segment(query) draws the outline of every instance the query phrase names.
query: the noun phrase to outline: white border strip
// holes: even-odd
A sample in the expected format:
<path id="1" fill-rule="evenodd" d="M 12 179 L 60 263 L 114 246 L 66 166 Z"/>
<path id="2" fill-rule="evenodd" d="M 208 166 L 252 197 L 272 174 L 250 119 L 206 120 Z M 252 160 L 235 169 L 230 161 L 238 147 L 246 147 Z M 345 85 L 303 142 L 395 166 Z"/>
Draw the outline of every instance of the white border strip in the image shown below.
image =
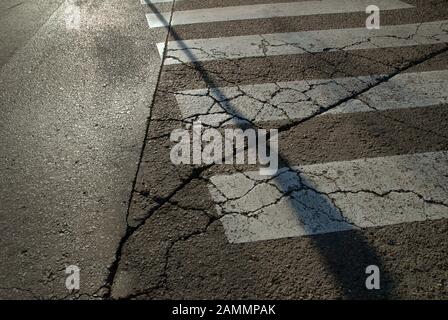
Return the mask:
<path id="1" fill-rule="evenodd" d="M 276 3 L 222 7 L 180 11 L 175 11 L 170 25 L 184 25 L 201 23 L 222 22 L 240 20 L 263 19 L 282 17 L 294 17 L 315 15 L 360 12 L 364 12 L 368 6 L 372 3 L 372 0 L 324 0 L 322 1 L 288 2 L 284 3 Z M 413 8 L 413 6 L 398 0 L 375 0 L 375 5 L 379 6 L 382 10 L 392 10 Z M 163 13 L 161 14 L 147 14 L 147 20 L 150 28 L 166 27 L 170 18 L 170 13 Z"/>
<path id="2" fill-rule="evenodd" d="M 141 4 L 145 5 L 150 4 L 166 3 L 170 3 L 174 1 L 172 0 L 140 0 Z M 183 1 L 181 0 L 175 0 L 178 1 Z"/>
<path id="3" fill-rule="evenodd" d="M 436 44 L 448 42 L 448 20 L 441 20 L 432 22 L 398 25 L 383 26 L 380 30 L 369 30 L 365 28 L 356 28 L 321 30 L 299 32 L 253 35 L 203 39 L 197 39 L 168 42 L 168 58 L 164 60 L 164 65 L 203 61 L 284 55 L 303 54 L 338 51 L 360 50 Z M 157 45 L 161 58 L 163 55 L 164 43 L 158 43 Z"/>

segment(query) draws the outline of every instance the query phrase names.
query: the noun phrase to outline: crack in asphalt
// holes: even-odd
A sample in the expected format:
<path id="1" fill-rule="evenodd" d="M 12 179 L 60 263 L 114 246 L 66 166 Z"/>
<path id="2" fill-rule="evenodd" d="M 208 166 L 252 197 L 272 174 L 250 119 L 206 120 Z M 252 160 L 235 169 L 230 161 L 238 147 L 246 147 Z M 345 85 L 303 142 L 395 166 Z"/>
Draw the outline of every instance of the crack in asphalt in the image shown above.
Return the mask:
<path id="1" fill-rule="evenodd" d="M 107 299 L 111 299 L 112 287 L 119 265 L 123 248 L 129 238 L 134 232 L 140 228 L 151 215 L 150 212 L 136 227 L 130 227 L 128 219 L 129 219 L 130 209 L 135 188 L 137 182 L 139 169 L 143 159 L 150 123 L 152 116 L 152 111 L 154 107 L 156 94 L 159 86 L 163 69 L 163 62 L 165 58 L 162 58 L 156 82 L 156 86 L 153 95 L 149 115 L 146 122 L 146 128 L 138 163 L 136 172 L 133 181 L 125 218 L 126 228 L 124 234 L 120 240 L 116 251 L 114 260 L 108 269 L 109 273 L 106 279 L 105 284 L 98 289 L 98 291 L 103 289 L 103 288 L 107 290 L 103 296 Z M 166 46 L 168 42 L 174 10 L 176 0 L 173 0 L 170 12 L 170 18 L 165 39 L 165 48 L 163 53 L 163 57 L 166 57 Z M 176 194 L 178 190 L 182 189 L 182 184 L 168 196 L 168 200 L 172 196 Z M 192 179 L 196 172 L 194 170 L 191 176 L 184 181 L 184 183 Z M 152 212 L 156 211 L 162 204 L 152 209 Z"/>
<path id="2" fill-rule="evenodd" d="M 233 119 L 237 119 L 249 123 L 255 128 L 259 127 L 255 122 L 257 117 L 263 110 L 268 105 L 274 109 L 280 110 L 290 122 L 278 128 L 279 132 L 288 130 L 313 118 L 317 115 L 321 115 L 327 112 L 343 103 L 353 99 L 383 83 L 388 81 L 397 75 L 434 57 L 435 56 L 447 52 L 448 46 L 445 45 L 442 49 L 434 51 L 418 60 L 412 61 L 401 67 L 394 67 L 395 71 L 387 75 L 379 75 L 376 79 L 370 75 L 372 81 L 365 81 L 360 78 L 356 79 L 367 86 L 359 89 L 346 87 L 343 82 L 338 81 L 338 79 L 331 79 L 322 83 L 311 83 L 305 80 L 304 82 L 308 84 L 308 88 L 297 92 L 304 95 L 321 85 L 334 84 L 344 89 L 347 93 L 347 95 L 332 103 L 326 106 L 320 104 L 310 96 L 305 99 L 299 100 L 299 102 L 311 101 L 318 109 L 311 114 L 295 121 L 293 121 L 284 109 L 277 104 L 271 102 L 272 98 L 267 100 L 262 100 L 255 97 L 244 90 L 237 83 L 233 86 L 242 94 L 219 101 L 213 95 L 209 86 L 207 92 L 202 94 L 192 94 L 181 92 L 165 91 L 177 95 L 189 95 L 201 97 L 208 97 L 215 101 L 206 112 L 198 113 L 182 119 L 182 121 L 191 122 L 189 119 L 197 120 L 202 116 L 207 116 L 215 114 L 228 114 L 228 118 L 219 122 L 211 127 L 221 127 Z M 255 116 L 250 119 L 241 115 L 238 115 L 222 105 L 221 101 L 229 102 L 240 97 L 246 97 L 255 100 L 263 105 L 257 112 Z M 216 102 L 223 111 L 221 112 L 210 112 L 215 105 Z M 341 73 L 350 76 L 345 72 L 337 68 L 336 64 L 332 64 L 335 68 L 334 73 Z M 278 94 L 282 90 L 278 90 L 273 93 Z M 407 123 L 401 122 L 404 124 L 413 127 Z M 284 87 L 284 89 L 294 89 L 292 88 Z M 276 81 L 276 86 L 281 86 Z M 314 52 L 308 52 L 311 54 L 317 54 Z M 427 131 L 431 133 L 435 132 Z M 421 129 L 423 128 L 415 127 Z"/>
<path id="3" fill-rule="evenodd" d="M 400 73 L 427 61 L 428 60 L 448 51 L 448 45 L 443 48 L 432 52 L 427 55 L 426 56 L 408 63 L 406 66 L 397 69 L 397 71 L 389 75 L 385 76 L 379 81 L 364 89 L 358 91 L 352 95 L 341 100 L 333 104 L 324 111 L 313 115 L 307 118 L 297 122 L 292 125 L 283 126 L 279 131 L 286 131 L 332 109 L 347 101 L 351 100 L 383 83 L 388 81 Z M 176 193 L 184 188 L 195 179 L 205 179 L 200 175 L 204 172 L 215 166 L 216 165 L 210 165 L 208 166 L 199 168 L 198 170 L 187 179 L 168 197 L 164 203 L 151 210 L 140 224 L 136 227 L 132 228 L 128 228 L 128 231 L 120 243 L 119 254 L 114 264 L 115 267 L 111 269 L 111 275 L 107 283 L 106 287 L 111 288 L 121 257 L 121 252 L 127 240 L 132 234 L 144 224 L 146 220 L 154 214 L 163 205 L 170 202 L 169 201 Z M 166 272 L 169 258 L 169 254 L 172 248 L 175 244 L 183 239 L 187 239 L 197 234 L 205 232 L 209 225 L 220 218 L 215 218 L 210 220 L 206 228 L 202 231 L 196 231 L 186 236 L 183 236 L 174 241 L 167 251 L 166 256 L 166 264 L 164 267 L 164 280 L 160 282 L 160 284 L 145 291 L 127 296 L 130 298 L 135 298 L 142 295 L 145 295 L 155 290 L 163 287 L 166 282 L 167 276 Z M 313 191 L 325 195 L 331 202 L 340 213 L 341 211 L 335 203 L 334 199 L 323 193 L 308 186 Z M 341 214 L 341 221 L 356 227 L 354 223 L 350 221 Z M 432 200 L 422 197 L 420 198 L 426 202 L 432 202 Z M 106 296 L 110 299 L 110 290 Z M 274 179 L 278 176 L 274 176 L 270 179 Z M 173 121 L 180 121 L 177 119 L 173 119 Z M 398 191 L 396 190 L 392 190 L 391 192 Z M 441 204 L 437 202 L 436 204 Z"/>
<path id="4" fill-rule="evenodd" d="M 165 289 L 168 279 L 168 271 L 169 261 L 171 256 L 171 252 L 174 246 L 179 242 L 189 241 L 188 240 L 193 237 L 201 234 L 206 233 L 209 226 L 219 219 L 218 217 L 212 215 L 206 210 L 197 208 L 187 207 L 181 206 L 180 204 L 169 201 L 165 204 L 168 204 L 177 207 L 186 211 L 195 211 L 202 212 L 208 218 L 208 222 L 205 226 L 186 235 L 180 236 L 170 242 L 165 251 L 164 256 L 164 261 L 162 271 L 159 277 L 160 279 L 157 284 L 149 288 L 142 290 L 137 291 L 126 296 L 119 298 L 124 300 L 129 299 L 134 299 L 139 297 L 144 296 L 158 289 Z"/>
<path id="5" fill-rule="evenodd" d="M 382 76 L 380 78 L 376 83 L 369 85 L 365 88 L 361 89 L 349 96 L 341 99 L 334 103 L 328 106 L 326 109 L 308 117 L 300 120 L 292 124 L 285 125 L 278 128 L 279 132 L 287 131 L 303 123 L 312 119 L 317 116 L 325 113 L 331 110 L 348 101 L 358 98 L 361 94 L 365 93 L 382 84 L 383 83 L 387 82 L 399 74 L 407 70 L 425 62 L 435 57 L 444 53 L 448 52 L 448 47 L 446 44 L 445 47 L 441 49 L 432 52 L 421 58 L 408 63 L 406 66 L 399 68 L 394 72 L 388 75 Z"/>
<path id="6" fill-rule="evenodd" d="M 211 181 L 208 182 L 215 188 L 214 191 L 218 191 L 222 197 L 226 199 L 225 201 L 216 201 L 217 205 L 221 208 L 221 218 L 226 215 L 231 214 L 237 214 L 253 218 L 257 218 L 262 213 L 263 209 L 274 206 L 284 199 L 287 198 L 291 198 L 306 208 L 312 211 L 317 211 L 321 214 L 325 215 L 329 220 L 339 222 L 344 222 L 356 227 L 354 223 L 348 220 L 348 218 L 344 217 L 343 212 L 337 205 L 334 200 L 328 196 L 332 193 L 325 193 L 313 187 L 310 183 L 306 182 L 302 176 L 300 171 L 290 168 L 283 168 L 281 172 L 280 171 L 274 176 L 257 180 L 252 179 L 249 175 L 242 173 L 253 183 L 252 187 L 241 196 L 229 198 Z M 231 211 L 222 207 L 226 202 L 241 199 L 256 189 L 256 187 L 264 184 L 270 185 L 278 191 L 279 195 L 269 203 L 262 205 L 253 210 L 237 211 Z M 338 215 L 330 214 L 325 210 L 319 210 L 319 208 L 310 207 L 297 196 L 298 193 L 303 191 L 310 191 L 321 196 L 335 208 Z M 287 185 L 287 190 L 279 183 L 274 182 L 282 175 L 292 173 L 297 180 L 297 182 L 292 185 Z"/>
<path id="7" fill-rule="evenodd" d="M 7 8 L 6 10 L 10 10 L 17 7 L 22 5 L 24 2 L 20 2 L 20 3 L 15 4 Z"/>
<path id="8" fill-rule="evenodd" d="M 21 288 L 17 287 L 0 287 L 0 290 L 9 291 L 17 291 L 29 293 L 35 300 L 42 300 L 43 298 L 35 294 L 32 290 L 28 289 Z"/>
<path id="9" fill-rule="evenodd" d="M 140 227 L 144 225 L 148 218 L 154 215 L 160 208 L 166 204 L 174 205 L 181 208 L 178 203 L 174 204 L 170 200 L 180 191 L 196 179 L 205 179 L 210 182 L 209 179 L 202 177 L 202 173 L 215 166 L 211 165 L 193 169 L 192 173 L 157 206 L 149 211 L 143 220 L 141 220 L 137 226 L 131 227 L 128 221 L 130 204 L 132 199 L 132 194 L 130 199 L 126 217 L 126 231 L 124 235 L 121 239 L 117 249 L 115 259 L 109 269 L 109 275 L 104 286 L 99 289 L 106 288 L 107 292 L 103 297 L 111 299 L 111 291 L 121 259 L 124 247 L 127 241 Z M 419 59 L 413 61 L 409 61 L 406 65 L 395 69 L 396 70 L 388 75 L 383 76 L 375 83 L 369 84 L 364 88 L 357 90 L 351 92 L 352 94 L 331 104 L 327 107 L 319 108 L 319 111 L 311 115 L 300 120 L 280 127 L 279 132 L 286 131 L 334 108 L 345 102 L 356 98 L 360 95 L 388 81 L 400 73 L 420 64 L 438 55 L 448 51 L 448 45 L 443 48 L 432 52 Z M 186 241 L 196 235 L 206 232 L 209 226 L 214 222 L 221 218 L 208 215 L 209 220 L 206 226 L 201 229 L 179 237 L 170 243 L 165 254 L 165 261 L 161 281 L 154 287 L 126 296 L 129 298 L 134 298 L 151 292 L 158 288 L 165 287 L 168 277 L 167 270 L 172 249 L 179 241 Z M 355 192 L 367 192 L 375 194 L 379 196 L 385 196 L 393 192 L 410 192 L 414 194 L 424 201 L 429 203 L 447 206 L 448 205 L 431 199 L 427 199 L 412 190 L 391 190 L 383 194 L 376 193 L 371 190 L 359 190 Z M 165 49 L 163 55 L 163 61 L 168 58 L 177 59 L 176 57 L 168 55 L 168 52 L 173 50 L 167 48 L 169 35 L 171 30 L 171 21 L 174 11 L 175 1 L 173 1 L 170 18 L 167 36 L 165 40 Z M 270 102 L 257 99 L 243 90 L 236 83 L 236 86 L 241 94 L 231 99 L 233 99 L 243 96 L 255 99 L 264 105 Z M 228 111 L 221 106 L 224 101 L 212 97 L 210 93 L 210 89 L 208 86 L 207 96 L 211 97 L 214 101 L 209 110 L 217 103 L 224 111 Z M 219 56 L 227 56 L 222 52 L 206 52 L 199 48 L 187 48 L 190 50 L 201 50 L 206 54 L 214 57 Z M 263 37 L 260 46 L 265 57 L 270 45 Z M 160 69 L 155 92 L 162 91 L 159 87 L 163 70 L 163 65 Z M 278 188 L 283 194 L 276 202 L 298 190 L 291 190 L 286 193 Z M 148 130 L 151 120 L 160 121 L 153 118 L 151 113 L 148 119 L 147 128 Z M 194 64 L 192 66 L 178 59 L 180 63 L 196 70 Z M 184 119 L 163 119 L 174 121 L 189 123 Z M 315 192 L 321 193 L 306 184 L 302 190 L 307 188 Z M 324 195 L 334 202 L 329 195 L 337 193 L 333 192 Z M 276 90 L 271 96 L 270 100 L 272 100 L 278 92 Z M 352 193 L 356 191 L 339 190 L 338 192 L 345 192 Z M 143 146 L 140 160 L 139 167 L 142 160 L 144 148 Z M 197 210 L 205 212 L 205 210 L 189 208 L 185 210 Z M 137 173 L 133 185 L 134 191 L 137 178 Z M 336 69 L 341 62 L 333 65 Z M 222 79 L 228 83 L 233 83 L 224 78 Z M 256 187 L 259 183 L 255 183 L 251 190 Z M 155 103 L 153 98 L 151 112 Z M 159 137 L 168 137 L 167 133 Z M 148 140 L 146 135 L 144 146 Z M 343 72 L 340 69 L 333 72 Z M 416 32 L 417 34 L 420 26 L 418 26 Z M 274 180 L 277 176 L 270 178 Z M 349 46 L 358 45 L 355 43 Z M 329 62 L 322 58 L 322 61 Z M 220 76 L 216 71 L 216 76 Z M 369 37 L 368 42 L 372 41 Z M 317 54 L 313 52 L 309 54 Z"/>
<path id="10" fill-rule="evenodd" d="M 362 94 L 355 99 L 352 100 L 357 100 L 362 102 L 366 106 L 374 111 L 378 111 L 379 115 L 386 119 L 389 119 L 401 124 L 409 128 L 424 132 L 425 133 L 437 136 L 440 136 L 444 138 L 448 139 L 448 136 L 445 135 L 439 132 L 436 132 L 430 129 L 425 128 L 411 124 L 406 121 L 397 118 L 392 115 L 386 113 L 382 113 L 381 110 L 371 105 L 370 102 L 365 99 L 363 99 Z"/>
<path id="11" fill-rule="evenodd" d="M 216 205 L 220 208 L 220 219 L 226 215 L 237 214 L 252 218 L 257 218 L 263 211 L 263 209 L 276 205 L 286 198 L 292 198 L 306 208 L 312 211 L 316 211 L 320 214 L 326 215 L 330 220 L 338 222 L 344 222 L 357 228 L 361 228 L 344 215 L 344 211 L 337 205 L 335 197 L 331 196 L 338 194 L 353 194 L 366 193 L 383 198 L 395 193 L 402 194 L 412 194 L 419 198 L 423 203 L 442 206 L 448 208 L 448 203 L 441 200 L 426 197 L 414 190 L 408 189 L 392 189 L 382 192 L 369 189 L 344 190 L 340 188 L 335 180 L 322 174 L 311 173 L 314 176 L 324 176 L 325 178 L 333 181 L 335 186 L 338 190 L 327 192 L 320 191 L 304 180 L 300 171 L 290 168 L 288 168 L 277 175 L 273 177 L 258 180 L 252 179 L 249 175 L 244 174 L 252 183 L 251 187 L 241 195 L 234 197 L 228 197 L 216 184 L 209 180 L 208 183 L 213 187 L 213 191 L 219 193 L 221 197 L 226 199 L 216 201 Z M 278 192 L 270 202 L 262 205 L 252 210 L 241 210 L 235 211 L 225 207 L 228 202 L 242 199 L 247 195 L 255 190 L 258 185 L 267 184 L 276 188 Z M 329 213 L 325 210 L 319 210 L 319 208 L 309 206 L 304 202 L 296 194 L 302 191 L 310 191 L 324 197 L 324 199 L 329 201 L 336 210 L 338 216 Z M 288 190 L 281 189 L 273 180 L 286 173 L 293 173 L 298 182 L 291 186 L 288 186 Z M 425 207 L 425 217 L 429 218 Z"/>
<path id="12" fill-rule="evenodd" d="M 110 268 L 109 267 L 110 272 L 105 285 L 103 287 L 109 291 L 105 294 L 106 298 L 111 298 L 111 290 L 116 274 L 118 270 L 119 264 L 121 258 L 122 252 L 127 241 L 135 232 L 145 225 L 146 221 L 157 211 L 163 206 L 168 203 L 170 199 L 192 182 L 194 180 L 198 178 L 202 172 L 209 168 L 209 166 L 205 166 L 207 167 L 195 168 L 193 169 L 191 174 L 187 178 L 183 180 L 182 184 L 176 188 L 167 196 L 164 199 L 148 212 L 146 213 L 145 217 L 140 220 L 135 226 L 130 226 L 128 223 L 125 234 L 121 239 L 116 253 L 116 258 Z"/>
<path id="13" fill-rule="evenodd" d="M 207 93 L 199 94 L 184 92 L 170 92 L 177 96 L 186 96 L 207 97 L 214 101 L 206 111 L 199 113 L 199 112 L 184 118 L 178 121 L 185 121 L 190 122 L 198 120 L 202 116 L 209 116 L 215 114 L 228 114 L 227 118 L 217 124 L 205 123 L 204 124 L 215 127 L 221 127 L 230 120 L 235 119 L 250 123 L 255 128 L 259 128 L 256 122 L 259 115 L 268 107 L 274 110 L 279 110 L 290 123 L 295 123 L 294 119 L 289 115 L 288 111 L 284 109 L 281 105 L 295 104 L 299 102 L 310 102 L 319 111 L 323 111 L 327 108 L 316 100 L 320 98 L 319 96 L 313 97 L 312 92 L 320 87 L 334 85 L 343 89 L 347 95 L 353 94 L 353 89 L 345 85 L 344 80 L 335 78 L 324 81 L 316 81 L 304 80 L 299 84 L 306 84 L 306 88 L 300 90 L 293 87 L 295 84 L 276 82 L 272 83 L 277 87 L 274 91 L 270 93 L 267 99 L 258 98 L 247 91 L 238 85 L 232 88 L 240 93 L 224 100 L 218 100 L 209 89 Z M 243 97 L 251 99 L 261 104 L 255 115 L 250 118 L 246 116 L 236 114 L 230 110 L 232 106 L 226 106 L 222 103 L 227 103 Z M 281 101 L 278 103 L 274 103 L 273 100 L 285 92 L 293 92 L 297 93 L 303 97 L 294 96 L 295 101 Z M 360 83 L 369 84 L 376 77 L 371 75 L 365 82 L 362 78 L 355 79 Z M 210 111 L 217 105 L 221 106 L 222 111 Z"/>

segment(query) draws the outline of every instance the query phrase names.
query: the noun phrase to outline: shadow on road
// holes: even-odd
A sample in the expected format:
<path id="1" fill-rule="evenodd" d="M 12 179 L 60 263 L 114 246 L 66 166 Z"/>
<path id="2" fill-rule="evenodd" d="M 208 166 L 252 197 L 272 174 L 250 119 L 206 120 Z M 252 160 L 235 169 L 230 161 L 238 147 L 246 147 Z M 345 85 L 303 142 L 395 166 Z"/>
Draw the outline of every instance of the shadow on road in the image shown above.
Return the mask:
<path id="1" fill-rule="evenodd" d="M 383 262 L 379 254 L 371 247 L 361 231 L 353 230 L 327 234 L 315 235 L 310 237 L 316 249 L 322 257 L 326 264 L 328 269 L 341 287 L 344 293 L 343 299 L 373 299 L 377 298 L 386 299 L 392 294 L 394 286 L 391 275 L 385 270 Z M 197 61 L 194 54 L 183 44 L 183 40 L 170 25 L 170 24 L 153 4 L 146 2 L 150 8 L 168 28 L 168 40 L 170 35 L 182 48 L 194 67 L 200 74 L 202 78 L 209 88 L 213 88 L 215 95 L 221 97 L 225 97 L 225 94 L 219 90 L 219 86 L 215 84 L 210 75 L 201 62 Z M 381 290 L 367 290 L 365 287 L 365 280 L 367 276 L 365 271 L 368 265 L 377 265 L 381 271 Z M 328 198 L 318 193 L 314 193 L 316 197 L 309 202 L 320 203 L 320 208 L 327 212 L 334 214 L 334 218 L 338 219 L 339 209 L 335 207 Z M 242 119 L 246 118 L 229 100 L 226 104 L 226 109 L 230 110 L 231 114 Z M 297 216 L 307 227 L 307 214 L 304 214 L 303 209 L 293 204 L 293 207 Z M 288 190 L 287 179 L 279 179 L 277 175 L 274 182 L 282 189 Z M 291 167 L 291 164 L 279 154 L 279 163 L 281 167 Z M 164 60 L 166 57 L 166 51 L 168 46 L 165 46 Z M 175 6 L 175 0 L 173 6 L 173 13 Z M 322 204 L 327 207 L 322 207 Z M 303 173 L 301 177 L 303 180 Z"/>

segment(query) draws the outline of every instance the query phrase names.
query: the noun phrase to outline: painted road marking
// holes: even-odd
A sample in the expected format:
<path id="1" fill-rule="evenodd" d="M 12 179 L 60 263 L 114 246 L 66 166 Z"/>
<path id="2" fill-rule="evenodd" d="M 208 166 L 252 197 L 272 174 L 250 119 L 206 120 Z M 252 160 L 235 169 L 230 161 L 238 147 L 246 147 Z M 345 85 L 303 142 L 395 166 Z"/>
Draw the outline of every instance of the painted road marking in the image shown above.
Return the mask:
<path id="1" fill-rule="evenodd" d="M 366 76 L 271 83 L 207 89 L 202 89 L 183 91 L 175 95 L 184 120 L 199 120 L 208 125 L 217 126 L 230 123 L 238 124 L 242 118 L 254 123 L 266 121 L 296 121 L 310 116 L 327 108 L 333 104 L 349 97 L 355 92 L 366 88 L 378 82 L 384 76 L 380 75 Z M 342 113 L 370 112 L 377 110 L 383 110 L 434 106 L 448 103 L 448 70 L 431 71 L 399 74 L 362 94 L 356 99 L 352 99 L 323 114 L 331 113 L 335 114 Z"/>
<path id="2" fill-rule="evenodd" d="M 210 179 L 209 189 L 214 200 L 229 242 L 238 243 L 327 233 L 362 228 L 377 227 L 409 222 L 448 218 L 448 151 L 374 158 L 309 165 L 280 170 L 277 176 L 270 178 L 260 176 L 258 171 L 214 176 Z"/>
<path id="3" fill-rule="evenodd" d="M 323 52 L 342 51 L 423 45 L 435 44 L 448 42 L 448 20 L 444 20 L 426 23 L 384 26 L 379 30 L 369 30 L 365 28 L 356 28 L 321 30 L 298 32 L 216 38 L 175 41 L 168 42 L 167 57 L 163 64 L 174 64 L 203 61 L 284 55 L 301 54 Z M 163 56 L 165 43 L 158 43 L 157 45 L 160 56 Z"/>
<path id="4" fill-rule="evenodd" d="M 425 107 L 446 104 L 448 103 L 448 70 L 440 70 L 438 71 L 433 71 L 399 74 L 388 81 L 383 83 L 360 95 L 355 99 L 350 100 L 329 111 L 330 114 L 361 112 L 368 112 L 374 110 L 383 110 L 408 108 Z"/>
<path id="5" fill-rule="evenodd" d="M 172 0 L 140 0 L 141 4 L 147 5 L 148 4 L 166 3 L 169 3 L 174 1 Z M 185 1 L 183 0 L 175 0 L 178 1 Z"/>
<path id="6" fill-rule="evenodd" d="M 371 0 L 325 0 L 321 1 L 313 1 L 280 3 L 264 4 L 224 7 L 179 11 L 174 12 L 171 25 L 180 25 L 213 22 L 256 19 L 273 18 L 275 17 L 302 16 L 324 14 L 329 14 L 355 12 L 364 12 L 371 3 Z M 163 13 L 161 14 L 147 14 L 146 16 L 150 28 L 166 27 L 170 18 L 171 13 Z M 376 0 L 374 4 L 378 6 L 383 10 L 391 10 L 413 8 L 413 6 L 398 0 Z"/>

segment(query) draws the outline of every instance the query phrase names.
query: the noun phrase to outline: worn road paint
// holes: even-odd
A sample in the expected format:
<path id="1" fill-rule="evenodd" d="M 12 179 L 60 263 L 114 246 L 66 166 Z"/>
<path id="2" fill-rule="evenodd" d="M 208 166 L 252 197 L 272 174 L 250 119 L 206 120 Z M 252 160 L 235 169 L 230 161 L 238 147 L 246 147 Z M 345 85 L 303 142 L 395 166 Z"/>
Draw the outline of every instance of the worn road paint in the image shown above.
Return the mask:
<path id="1" fill-rule="evenodd" d="M 259 57 L 326 52 L 399 47 L 436 44 L 448 42 L 448 20 L 431 22 L 400 25 L 384 26 L 379 30 L 369 30 L 365 28 L 352 28 L 269 34 L 186 40 L 168 42 L 167 58 L 163 61 L 165 65 L 202 61 L 245 58 L 250 57 Z M 158 43 L 157 45 L 161 58 L 165 47 L 165 43 Z"/>
<path id="2" fill-rule="evenodd" d="M 239 20 L 260 19 L 279 17 L 288 17 L 303 16 L 325 14 L 331 14 L 355 12 L 364 12 L 371 3 L 371 0 L 326 0 L 322 1 L 315 1 L 295 2 L 264 4 L 225 7 L 180 11 L 174 12 L 171 25 L 181 25 Z M 170 13 L 163 13 L 161 14 L 147 14 L 147 20 L 150 28 L 165 27 L 170 19 Z M 398 0 L 376 0 L 375 4 L 381 7 L 381 10 L 391 10 L 412 8 L 413 6 Z"/>
<path id="3" fill-rule="evenodd" d="M 170 3 L 174 1 L 172 0 L 140 0 L 141 4 L 145 4 L 143 5 L 150 4 L 167 3 Z M 175 0 L 178 1 L 186 1 L 184 0 Z"/>
<path id="4" fill-rule="evenodd" d="M 237 123 L 241 118 L 252 122 L 275 121 L 296 121 L 310 116 L 352 95 L 354 91 L 358 91 L 376 83 L 381 79 L 382 75 L 309 80 L 248 85 L 243 85 L 239 87 L 225 87 L 182 91 L 175 95 L 184 120 L 199 120 L 206 124 L 214 126 L 230 123 Z M 360 96 L 322 114 L 339 113 L 371 112 L 372 111 L 433 106 L 448 103 L 448 70 L 407 73 L 402 73 L 360 95 Z"/>
<path id="5" fill-rule="evenodd" d="M 256 171 L 229 175 L 217 175 L 210 178 L 209 189 L 214 200 L 229 242 L 236 243 L 319 234 L 361 228 L 377 227 L 409 222 L 448 218 L 448 151 L 374 158 L 309 165 L 280 170 L 276 176 L 269 178 L 261 176 Z"/>

